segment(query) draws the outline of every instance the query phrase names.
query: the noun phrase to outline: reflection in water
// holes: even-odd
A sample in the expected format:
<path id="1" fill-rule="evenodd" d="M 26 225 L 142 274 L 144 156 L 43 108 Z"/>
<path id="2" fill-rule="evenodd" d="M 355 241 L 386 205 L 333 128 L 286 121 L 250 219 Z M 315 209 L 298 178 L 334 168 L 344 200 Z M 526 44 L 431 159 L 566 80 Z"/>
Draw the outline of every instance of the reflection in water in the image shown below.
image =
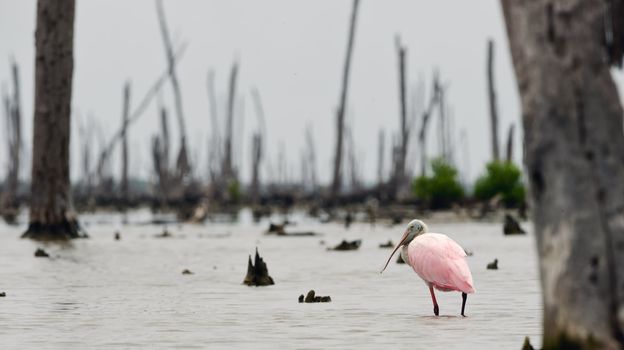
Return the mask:
<path id="1" fill-rule="evenodd" d="M 0 226 L 0 291 L 7 292 L 7 298 L 0 298 L 0 340 L 3 348 L 38 349 L 42 347 L 116 349 L 133 347 L 166 348 L 271 348 L 278 343 L 287 348 L 326 348 L 337 347 L 377 349 L 383 346 L 458 349 L 496 349 L 519 348 L 525 336 L 530 336 L 533 343 L 540 344 L 541 308 L 533 236 L 503 237 L 500 224 L 471 223 L 463 224 L 429 224 L 431 231 L 446 233 L 475 255 L 468 258 L 477 290 L 468 300 L 465 318 L 459 316 L 461 301 L 460 293 L 438 293 L 441 317 L 434 317 L 427 288 L 409 267 L 392 262 L 382 276 L 378 273 L 386 258 L 387 250 L 378 248 L 380 243 L 399 239 L 402 228 L 354 224 L 347 232 L 342 225 L 321 225 L 297 216 L 298 230 L 321 232 L 329 245 L 344 240 L 362 239 L 360 250 L 349 252 L 327 252 L 316 237 L 284 237 L 263 235 L 268 223 L 253 224 L 251 215 L 242 213 L 238 224 L 214 223 L 203 225 L 170 225 L 171 238 L 153 239 L 153 233 L 163 230 L 160 225 L 134 225 L 147 219 L 140 215 L 129 215 L 130 226 L 121 226 L 121 216 L 106 215 L 84 216 L 91 238 L 64 244 L 43 244 L 54 259 L 35 259 L 32 255 L 39 243 L 18 239 L 21 228 Z M 248 287 L 241 284 L 246 272 L 248 255 L 258 245 L 276 284 L 268 287 Z M 330 303 L 298 303 L 298 294 L 311 289 L 332 297 Z M 486 270 L 486 264 L 496 258 L 500 259 L 499 270 Z M 122 240 L 114 241 L 114 233 L 121 231 Z M 194 275 L 181 275 L 183 269 L 193 270 Z"/>

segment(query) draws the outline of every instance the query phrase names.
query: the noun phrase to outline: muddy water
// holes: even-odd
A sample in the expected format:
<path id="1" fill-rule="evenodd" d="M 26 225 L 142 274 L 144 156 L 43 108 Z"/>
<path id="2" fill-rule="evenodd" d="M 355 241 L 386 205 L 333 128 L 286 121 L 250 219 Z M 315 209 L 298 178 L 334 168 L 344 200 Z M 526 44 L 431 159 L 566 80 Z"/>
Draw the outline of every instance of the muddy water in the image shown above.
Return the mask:
<path id="1" fill-rule="evenodd" d="M 27 349 L 230 348 L 269 349 L 280 343 L 284 349 L 364 348 L 497 349 L 518 349 L 527 334 L 534 344 L 540 344 L 541 305 L 533 236 L 503 237 L 500 224 L 478 223 L 429 223 L 430 231 L 446 233 L 475 254 L 468 258 L 478 293 L 468 296 L 465 318 L 460 317 L 461 298 L 459 293 L 438 293 L 441 317 L 434 317 L 427 288 L 408 266 L 392 263 L 383 275 L 378 274 L 391 250 L 378 248 L 378 244 L 391 239 L 396 243 L 404 228 L 355 224 L 347 231 L 341 225 L 322 225 L 301 217 L 293 230 L 313 230 L 322 233 L 321 237 L 272 237 L 261 234 L 267 221 L 255 226 L 244 212 L 238 224 L 168 225 L 172 238 L 156 239 L 154 235 L 162 232 L 162 226 L 139 224 L 150 217 L 144 212 L 131 215 L 126 226 L 117 215 L 82 216 L 92 238 L 65 245 L 43 245 L 18 238 L 24 227 L 10 227 L 0 224 L 0 289 L 8 295 L 0 300 L 0 349 Z M 268 287 L 248 287 L 241 284 L 246 271 L 247 257 L 256 246 L 265 260 L 276 285 Z M 364 240 L 359 251 L 329 252 L 325 246 L 337 244 L 342 238 Z M 331 303 L 299 304 L 296 298 L 310 289 L 333 298 Z M 33 258 L 33 251 L 41 245 L 52 255 L 52 259 Z M 486 264 L 495 258 L 499 258 L 499 271 L 486 270 Z M 122 233 L 121 241 L 112 240 L 116 229 Z M 190 269 L 194 275 L 181 275 L 182 269 Z"/>

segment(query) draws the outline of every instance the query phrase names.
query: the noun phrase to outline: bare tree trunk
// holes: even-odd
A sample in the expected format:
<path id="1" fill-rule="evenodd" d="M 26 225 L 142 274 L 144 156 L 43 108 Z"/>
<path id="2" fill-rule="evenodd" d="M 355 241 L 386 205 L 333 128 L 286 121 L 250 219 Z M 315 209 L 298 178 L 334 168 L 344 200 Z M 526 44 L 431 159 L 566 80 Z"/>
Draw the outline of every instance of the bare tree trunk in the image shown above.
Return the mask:
<path id="1" fill-rule="evenodd" d="M 223 177 L 228 180 L 234 177 L 233 162 L 232 158 L 233 154 L 232 146 L 234 118 L 234 108 L 236 99 L 236 85 L 238 70 L 238 63 L 235 61 L 231 69 L 230 80 L 228 102 L 226 126 L 226 131 L 224 149 L 224 157 L 222 171 L 224 172 Z"/>
<path id="2" fill-rule="evenodd" d="M 32 195 L 29 226 L 23 237 L 39 239 L 58 239 L 75 238 L 80 236 L 77 221 L 71 212 L 72 208 L 70 192 L 69 161 L 70 123 L 73 64 L 73 41 L 75 0 L 57 1 L 39 0 L 37 6 L 37 27 L 35 35 L 36 47 L 35 88 L 35 104 L 32 169 Z"/>
<path id="3" fill-rule="evenodd" d="M 396 38 L 396 46 L 398 57 L 399 90 L 400 104 L 400 117 L 399 121 L 400 125 L 399 135 L 400 139 L 399 144 L 399 150 L 398 159 L 396 159 L 396 165 L 392 180 L 392 186 L 391 190 L 393 198 L 397 193 L 403 184 L 405 177 L 405 161 L 406 161 L 409 132 L 407 124 L 407 114 L 405 64 L 406 49 L 402 45 L 398 36 Z"/>
<path id="4" fill-rule="evenodd" d="M 342 185 L 342 163 L 344 136 L 344 125 L 347 95 L 350 66 L 352 54 L 358 9 L 359 4 L 359 0 L 353 0 L 352 14 L 351 16 L 349 34 L 347 45 L 347 50 L 343 72 L 340 105 L 338 109 L 336 118 L 337 126 L 336 149 L 335 153 L 331 196 L 334 198 L 339 195 Z"/>
<path id="5" fill-rule="evenodd" d="M 378 136 L 378 157 L 377 174 L 377 178 L 378 186 L 382 185 L 384 181 L 384 167 L 385 145 L 385 133 L 384 129 L 380 129 Z"/>
<path id="6" fill-rule="evenodd" d="M 305 132 L 306 136 L 306 146 L 307 150 L 306 154 L 307 162 L 307 170 L 309 174 L 310 183 L 310 187 L 314 193 L 318 185 L 317 177 L 316 162 L 316 149 L 311 126 L 308 126 Z"/>
<path id="7" fill-rule="evenodd" d="M 218 173 L 220 173 L 219 169 L 222 164 L 217 164 L 222 160 L 221 143 L 221 135 L 219 117 L 215 84 L 215 74 L 214 70 L 210 70 L 208 74 L 207 84 L 209 103 L 210 101 L 210 114 L 212 126 L 210 147 L 209 154 L 209 167 L 212 179 L 214 179 Z"/>
<path id="8" fill-rule="evenodd" d="M 252 171 L 251 194 L 251 198 L 254 204 L 259 202 L 259 169 L 262 156 L 262 138 L 260 133 L 254 133 L 252 140 Z"/>
<path id="9" fill-rule="evenodd" d="M 6 135 L 9 160 L 9 167 L 3 193 L 0 196 L 0 212 L 7 222 L 13 223 L 18 213 L 19 208 L 18 195 L 20 160 L 22 144 L 21 135 L 21 110 L 20 99 L 19 76 L 18 67 L 16 63 L 12 61 L 13 89 L 13 95 L 11 99 L 8 94 L 4 96 L 5 111 L 7 128 L 6 129 L 7 135 Z"/>
<path id="10" fill-rule="evenodd" d="M 544 349 L 622 349 L 624 345 L 624 188 L 624 157 L 623 112 L 608 62 L 621 62 L 622 56 L 610 57 L 606 38 L 622 37 L 623 28 L 604 21 L 615 15 L 607 2 L 575 0 L 553 1 L 502 0 L 502 4 L 517 82 L 521 96 L 525 143 L 525 161 L 530 181 L 533 215 L 539 253 L 544 312 Z"/>
<path id="11" fill-rule="evenodd" d="M 169 75 L 174 93 L 175 108 L 178 119 L 180 132 L 180 150 L 176 162 L 176 168 L 180 179 L 181 179 L 190 173 L 191 169 L 190 163 L 188 158 L 186 142 L 186 130 L 183 110 L 182 97 L 175 67 L 175 56 L 173 47 L 167 26 L 162 0 L 156 0 L 159 23 L 164 44 L 169 71 Z"/>
<path id="12" fill-rule="evenodd" d="M 493 70 L 494 60 L 494 42 L 490 39 L 487 46 L 487 69 L 488 91 L 491 127 L 491 143 L 493 160 L 498 161 L 500 158 L 499 154 L 498 131 L 498 116 L 496 96 L 496 92 L 494 84 L 494 74 Z"/>
<path id="13" fill-rule="evenodd" d="M 513 153 L 514 133 L 515 125 L 512 123 L 509 128 L 507 139 L 506 154 L 506 161 L 508 162 L 512 162 L 513 158 Z"/>
<path id="14" fill-rule="evenodd" d="M 130 83 L 127 81 L 124 87 L 123 98 L 122 123 L 123 127 L 122 136 L 122 172 L 120 188 L 122 197 L 122 205 L 125 207 L 128 203 L 129 199 L 128 178 L 128 149 L 127 130 L 129 114 L 130 100 Z"/>

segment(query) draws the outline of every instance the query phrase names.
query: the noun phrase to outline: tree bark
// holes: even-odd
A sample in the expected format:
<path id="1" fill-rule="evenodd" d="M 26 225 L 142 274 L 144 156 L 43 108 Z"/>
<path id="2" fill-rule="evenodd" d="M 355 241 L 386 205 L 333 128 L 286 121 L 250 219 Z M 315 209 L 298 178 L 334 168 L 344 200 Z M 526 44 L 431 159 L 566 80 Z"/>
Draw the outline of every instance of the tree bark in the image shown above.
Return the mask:
<path id="1" fill-rule="evenodd" d="M 555 1 L 502 0 L 503 8 L 511 52 L 521 98 L 525 143 L 525 161 L 530 181 L 533 215 L 539 255 L 544 311 L 544 349 L 595 348 L 620 349 L 624 347 L 624 165 L 623 111 L 610 71 L 605 36 L 615 37 L 603 20 L 610 15 L 606 2 L 577 0 Z"/>
<path id="2" fill-rule="evenodd" d="M 331 190 L 331 195 L 334 200 L 339 195 L 342 185 L 342 163 L 344 143 L 344 125 L 348 87 L 351 60 L 353 48 L 357 16 L 357 12 L 359 5 L 359 0 L 353 0 L 352 13 L 350 21 L 349 33 L 342 80 L 342 86 L 340 100 L 340 105 L 337 112 L 336 119 L 337 126 L 336 127 L 337 134 L 336 139 L 336 147 L 334 161 L 333 178 Z"/>
<path id="3" fill-rule="evenodd" d="M 78 224 L 72 213 L 72 206 L 70 193 L 69 160 L 70 125 L 73 64 L 73 41 L 75 0 L 59 1 L 39 0 L 37 6 L 37 26 L 35 35 L 36 47 L 35 80 L 35 102 L 32 171 L 32 193 L 29 226 L 23 237 L 38 239 L 59 239 L 76 238 L 80 236 Z"/>
<path id="4" fill-rule="evenodd" d="M 490 39 L 487 46 L 487 70 L 488 92 L 490 114 L 491 130 L 491 143 L 493 160 L 496 161 L 500 159 L 499 149 L 498 126 L 498 112 L 497 107 L 496 92 L 494 84 L 494 74 L 493 70 L 494 60 L 494 42 Z"/>

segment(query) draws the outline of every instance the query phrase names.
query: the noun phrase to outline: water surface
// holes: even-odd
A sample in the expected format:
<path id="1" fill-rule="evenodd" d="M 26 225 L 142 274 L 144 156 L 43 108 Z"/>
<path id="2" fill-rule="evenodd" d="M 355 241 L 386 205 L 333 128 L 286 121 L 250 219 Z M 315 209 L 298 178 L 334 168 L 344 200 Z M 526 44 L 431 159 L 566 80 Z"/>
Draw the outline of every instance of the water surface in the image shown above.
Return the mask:
<path id="1" fill-rule="evenodd" d="M 99 214 L 81 217 L 92 238 L 63 245 L 47 245 L 17 238 L 26 227 L 10 227 L 0 224 L 0 290 L 8 294 L 0 300 L 0 349 L 101 349 L 164 348 L 197 349 L 203 348 L 272 349 L 280 343 L 284 349 L 379 348 L 482 349 L 518 349 L 527 334 L 534 344 L 540 344 L 541 306 L 533 235 L 504 237 L 500 223 L 428 223 L 430 231 L 446 233 L 475 254 L 468 259 L 478 293 L 468 296 L 465 319 L 460 316 L 461 298 L 460 293 L 437 293 L 441 317 L 434 317 L 428 289 L 408 266 L 391 263 L 382 276 L 379 272 L 391 250 L 378 248 L 378 244 L 391 239 L 396 243 L 404 230 L 403 226 L 355 224 L 348 230 L 337 224 L 318 224 L 309 219 L 297 217 L 298 224 L 290 230 L 311 230 L 323 233 L 322 237 L 286 237 L 264 236 L 266 221 L 255 225 L 244 217 L 238 224 L 168 225 L 172 238 L 159 239 L 152 236 L 162 232 L 162 226 L 140 224 L 150 216 L 143 212 L 130 215 L 128 225 L 122 225 L 120 216 Z M 258 247 L 276 284 L 268 287 L 248 287 L 241 284 L 246 272 L 248 256 Z M 338 244 L 343 238 L 364 240 L 359 251 L 328 252 L 325 246 Z M 296 299 L 310 289 L 333 298 L 331 303 L 299 304 Z M 33 258 L 33 252 L 40 245 L 52 255 L 52 259 Z M 499 258 L 499 271 L 486 270 L 486 265 L 495 258 Z M 116 229 L 122 233 L 121 242 L 112 239 Z M 182 269 L 190 269 L 194 275 L 181 275 Z"/>

